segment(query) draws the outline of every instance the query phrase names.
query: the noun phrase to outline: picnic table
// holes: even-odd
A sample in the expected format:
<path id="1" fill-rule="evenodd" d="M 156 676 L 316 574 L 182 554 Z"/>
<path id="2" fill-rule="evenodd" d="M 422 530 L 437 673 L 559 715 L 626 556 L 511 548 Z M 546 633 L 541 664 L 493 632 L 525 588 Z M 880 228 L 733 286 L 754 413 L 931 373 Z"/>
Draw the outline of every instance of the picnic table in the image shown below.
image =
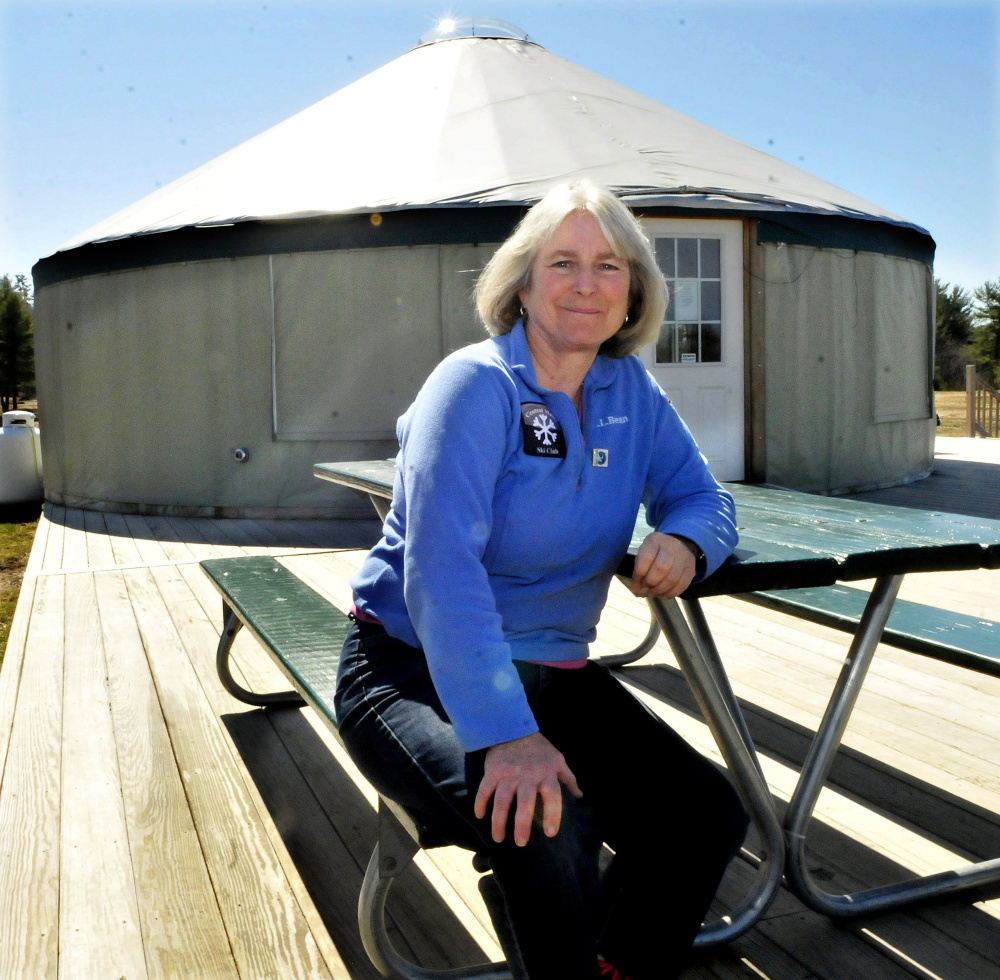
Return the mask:
<path id="1" fill-rule="evenodd" d="M 1000 522 L 960 515 L 886 506 L 750 485 L 725 484 L 735 498 L 740 541 L 732 557 L 712 575 L 689 588 L 679 600 L 649 599 L 649 604 L 687 680 L 761 838 L 764 850 L 753 888 L 728 918 L 705 925 L 698 944 L 725 942 L 746 930 L 762 915 L 785 875 L 793 888 L 810 907 L 831 916 L 850 917 L 893 908 L 932 897 L 976 890 L 1000 881 L 1000 857 L 957 869 L 850 894 L 831 894 L 811 879 L 805 861 L 807 828 L 905 575 L 918 572 L 1000 568 Z M 705 597 L 828 586 L 867 579 L 875 580 L 839 677 L 806 758 L 783 824 L 778 818 L 740 707 L 733 693 L 700 600 Z M 368 494 L 382 519 L 388 511 L 395 471 L 393 459 L 316 464 L 314 475 Z M 640 509 L 630 546 L 618 574 L 628 579 L 636 552 L 650 529 Z"/>

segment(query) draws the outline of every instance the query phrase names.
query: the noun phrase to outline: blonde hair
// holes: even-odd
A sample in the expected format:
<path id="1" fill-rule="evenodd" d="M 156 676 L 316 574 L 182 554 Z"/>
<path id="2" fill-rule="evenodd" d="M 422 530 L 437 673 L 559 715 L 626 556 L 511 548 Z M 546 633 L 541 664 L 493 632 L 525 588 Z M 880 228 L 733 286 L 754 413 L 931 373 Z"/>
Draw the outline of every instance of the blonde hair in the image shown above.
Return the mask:
<path id="1" fill-rule="evenodd" d="M 666 287 L 648 239 L 631 211 L 608 189 L 586 178 L 557 185 L 529 210 L 512 234 L 493 255 L 477 281 L 475 295 L 477 310 L 488 332 L 494 336 L 508 334 L 522 316 L 519 292 L 530 288 L 533 263 L 539 251 L 554 234 L 564 219 L 572 213 L 588 213 L 596 219 L 604 236 L 616 255 L 628 263 L 630 278 L 628 316 L 622 327 L 601 346 L 600 354 L 619 358 L 629 356 L 657 338 L 666 308 Z"/>

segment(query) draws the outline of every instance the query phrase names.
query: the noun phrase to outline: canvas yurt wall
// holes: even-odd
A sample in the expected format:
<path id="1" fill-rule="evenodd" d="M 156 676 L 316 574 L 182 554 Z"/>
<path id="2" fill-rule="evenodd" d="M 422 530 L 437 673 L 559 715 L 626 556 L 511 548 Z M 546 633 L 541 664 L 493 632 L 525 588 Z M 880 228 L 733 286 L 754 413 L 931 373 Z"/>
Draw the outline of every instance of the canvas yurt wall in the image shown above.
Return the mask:
<path id="1" fill-rule="evenodd" d="M 370 517 L 370 505 L 355 495 L 312 478 L 313 462 L 395 455 L 395 422 L 432 368 L 447 352 L 486 337 L 471 304 L 471 286 L 494 245 L 411 244 L 199 259 L 71 278 L 38 290 L 36 302 L 36 367 L 46 406 L 47 498 L 74 506 L 155 512 L 253 516 L 329 514 Z"/>
<path id="2" fill-rule="evenodd" d="M 692 378 L 728 367 L 724 381 L 702 384 L 683 412 L 706 447 L 718 442 L 714 416 L 727 415 L 725 475 L 826 492 L 899 482 L 927 473 L 932 459 L 932 238 L 903 219 L 549 53 L 515 31 L 429 42 L 84 233 L 35 265 L 37 370 L 46 458 L 46 495 L 51 501 L 98 508 L 182 513 L 369 516 L 368 503 L 311 476 L 313 462 L 394 455 L 394 424 L 434 365 L 449 351 L 485 336 L 470 303 L 475 275 L 531 203 L 557 182 L 584 173 L 614 188 L 662 242 L 722 243 L 721 269 L 675 280 L 677 297 L 729 290 L 721 318 L 731 337 L 713 366 L 692 352 L 660 365 L 654 349 L 643 355 L 679 405 Z M 663 328 L 703 331 L 696 321 Z"/>
<path id="3" fill-rule="evenodd" d="M 929 257 L 919 248 L 896 247 L 897 255 L 856 248 L 819 247 L 780 240 L 759 243 L 754 257 L 756 308 L 764 364 L 755 385 L 764 390 L 764 406 L 756 441 L 759 451 L 752 468 L 768 482 L 810 491 L 849 490 L 902 483 L 928 474 L 932 465 L 935 428 L 933 401 L 934 285 Z"/>

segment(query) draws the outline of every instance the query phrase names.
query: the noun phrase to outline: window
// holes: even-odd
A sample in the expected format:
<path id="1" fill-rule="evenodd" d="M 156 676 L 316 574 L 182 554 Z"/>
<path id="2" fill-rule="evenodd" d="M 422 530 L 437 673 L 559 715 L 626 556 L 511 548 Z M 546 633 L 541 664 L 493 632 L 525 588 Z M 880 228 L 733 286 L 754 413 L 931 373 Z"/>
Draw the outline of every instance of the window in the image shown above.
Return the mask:
<path id="1" fill-rule="evenodd" d="M 656 259 L 667 283 L 669 298 L 666 315 L 656 346 L 656 364 L 721 363 L 722 357 L 721 242 L 720 238 L 680 238 L 656 237 L 655 242 Z"/>

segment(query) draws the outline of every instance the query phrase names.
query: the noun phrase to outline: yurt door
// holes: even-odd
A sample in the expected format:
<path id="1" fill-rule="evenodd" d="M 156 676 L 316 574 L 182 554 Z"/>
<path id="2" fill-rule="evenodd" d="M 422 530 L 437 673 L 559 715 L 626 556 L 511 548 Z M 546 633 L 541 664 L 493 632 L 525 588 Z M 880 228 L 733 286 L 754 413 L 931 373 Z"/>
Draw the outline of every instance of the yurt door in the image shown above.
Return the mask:
<path id="1" fill-rule="evenodd" d="M 655 247 L 656 257 L 668 285 L 670 304 L 657 342 L 642 350 L 641 357 L 693 433 L 715 476 L 723 480 L 741 480 L 744 475 L 744 378 L 742 224 L 735 220 L 645 219 L 643 224 Z"/>

